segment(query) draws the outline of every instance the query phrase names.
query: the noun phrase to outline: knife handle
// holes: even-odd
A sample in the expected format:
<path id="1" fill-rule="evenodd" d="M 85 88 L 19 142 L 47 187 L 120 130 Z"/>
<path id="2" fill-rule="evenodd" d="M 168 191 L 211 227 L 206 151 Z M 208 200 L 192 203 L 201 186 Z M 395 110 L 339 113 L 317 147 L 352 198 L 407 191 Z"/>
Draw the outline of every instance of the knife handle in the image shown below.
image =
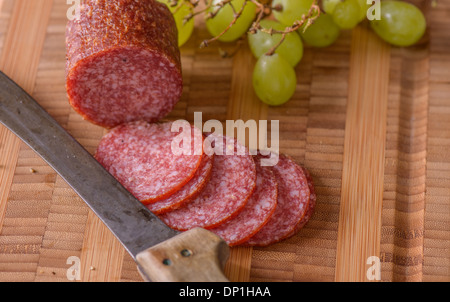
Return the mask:
<path id="1" fill-rule="evenodd" d="M 202 228 L 196 228 L 179 234 L 174 237 L 137 254 L 136 259 L 141 276 L 147 281 L 160 282 L 225 282 L 229 281 L 223 273 L 223 269 L 228 258 L 229 254 L 229 247 L 225 241 L 215 234 Z"/>

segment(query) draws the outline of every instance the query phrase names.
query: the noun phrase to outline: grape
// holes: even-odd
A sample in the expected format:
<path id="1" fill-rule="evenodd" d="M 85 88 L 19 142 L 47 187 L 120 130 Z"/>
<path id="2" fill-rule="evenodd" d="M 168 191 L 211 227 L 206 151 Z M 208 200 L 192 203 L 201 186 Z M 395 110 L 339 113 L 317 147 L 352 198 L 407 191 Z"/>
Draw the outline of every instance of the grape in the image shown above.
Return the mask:
<path id="1" fill-rule="evenodd" d="M 282 23 L 287 26 L 293 26 L 294 22 L 301 19 L 303 15 L 307 15 L 311 7 L 313 0 L 274 0 L 272 3 L 272 7 L 276 7 L 277 5 L 281 5 L 283 9 L 280 11 L 273 10 L 273 14 L 276 19 Z"/>
<path id="2" fill-rule="evenodd" d="M 359 22 L 366 18 L 368 9 L 372 5 L 367 4 L 367 1 L 365 0 L 357 0 L 358 3 L 360 7 L 360 11 Z"/>
<path id="3" fill-rule="evenodd" d="M 345 1 L 337 3 L 332 14 L 333 20 L 341 29 L 351 29 L 357 25 L 360 22 L 361 8 L 357 0 L 345 0 Z"/>
<path id="4" fill-rule="evenodd" d="M 333 13 L 337 3 L 341 2 L 341 0 L 322 0 L 322 6 L 324 11 L 328 14 L 332 14 Z"/>
<path id="5" fill-rule="evenodd" d="M 415 6 L 406 2 L 396 1 L 381 1 L 381 20 L 374 20 L 370 21 L 372 29 L 385 41 L 396 46 L 409 46 L 414 44 L 419 41 L 424 34 L 426 29 L 426 21 L 422 12 Z"/>
<path id="6" fill-rule="evenodd" d="M 323 9 L 326 13 L 331 15 L 333 14 L 337 4 L 347 0 L 322 0 L 322 3 Z M 369 6 L 366 2 L 368 0 L 358 0 L 355 2 L 358 2 L 360 9 L 359 15 L 358 22 L 361 22 L 366 16 L 367 10 Z"/>
<path id="7" fill-rule="evenodd" d="M 246 33 L 256 16 L 256 6 L 253 2 L 245 2 L 244 0 L 232 0 L 230 3 L 232 4 L 237 14 L 240 11 L 245 3 L 247 3 L 242 13 L 233 26 L 224 34 L 218 40 L 225 42 L 231 42 L 236 40 Z M 210 34 L 214 36 L 219 36 L 231 24 L 235 17 L 234 14 L 233 9 L 229 4 L 225 4 L 213 18 L 209 18 L 206 22 L 206 26 Z M 210 13 L 216 12 L 220 7 L 217 5 L 223 0 L 213 0 L 211 8 L 207 11 Z"/>
<path id="8" fill-rule="evenodd" d="M 272 106 L 277 106 L 285 103 L 294 95 L 296 88 L 296 74 L 294 68 L 284 59 L 280 55 L 275 53 L 271 56 L 263 55 L 259 58 L 256 64 L 253 75 L 253 86 L 256 94 L 262 102 Z"/>
<path id="9" fill-rule="evenodd" d="M 316 47 L 326 47 L 334 43 L 338 38 L 340 34 L 340 29 L 334 22 L 330 14 L 322 14 L 317 18 L 316 18 L 313 24 L 308 27 L 305 31 L 301 28 L 298 30 L 301 36 L 305 43 L 311 46 Z"/>
<path id="10" fill-rule="evenodd" d="M 278 47 L 275 53 L 278 53 L 294 67 L 299 63 L 303 55 L 303 44 L 299 36 L 296 32 L 292 32 L 287 34 L 283 42 Z M 259 31 L 255 34 L 249 34 L 248 39 L 250 48 L 255 57 L 258 58 L 265 54 L 280 42 L 282 34 L 271 34 Z M 278 22 L 265 19 L 260 22 L 261 26 L 266 29 L 272 29 L 280 31 L 285 31 L 285 26 Z"/>
<path id="11" fill-rule="evenodd" d="M 170 0 L 158 0 L 158 1 L 167 5 L 169 9 L 172 13 L 174 17 L 178 31 L 178 45 L 181 46 L 185 44 L 188 41 L 192 34 L 194 29 L 194 21 L 192 17 L 187 23 L 184 23 L 184 18 L 194 12 L 191 7 L 187 5 L 184 1 L 179 1 L 180 4 L 176 6 L 170 6 Z"/>

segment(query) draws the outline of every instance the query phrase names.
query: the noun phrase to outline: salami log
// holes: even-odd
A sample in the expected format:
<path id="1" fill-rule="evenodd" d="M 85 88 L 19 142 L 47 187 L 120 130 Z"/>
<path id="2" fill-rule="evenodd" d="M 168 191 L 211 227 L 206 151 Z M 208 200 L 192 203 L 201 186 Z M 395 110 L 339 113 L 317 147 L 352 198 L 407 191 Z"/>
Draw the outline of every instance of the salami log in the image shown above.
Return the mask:
<path id="1" fill-rule="evenodd" d="M 309 207 L 310 195 L 310 191 L 307 179 L 301 167 L 296 164 L 293 159 L 285 155 L 280 154 L 278 163 L 272 168 L 278 183 L 278 201 L 277 206 L 272 216 L 263 228 L 245 243 L 247 245 L 266 246 L 278 242 L 291 236 L 298 230 Z"/>
<path id="2" fill-rule="evenodd" d="M 204 154 L 202 160 L 198 169 L 192 179 L 178 191 L 173 194 L 167 198 L 147 205 L 147 208 L 151 211 L 156 214 L 162 214 L 176 209 L 195 198 L 203 189 L 208 182 L 210 178 L 211 173 L 214 160 L 214 154 L 210 155 Z"/>
<path id="3" fill-rule="evenodd" d="M 262 167 L 259 162 L 258 157 L 254 157 L 256 166 L 256 187 L 254 192 L 241 212 L 234 218 L 210 230 L 218 235 L 223 239 L 231 246 L 239 245 L 245 242 L 260 230 L 265 225 L 272 215 L 275 210 L 277 203 L 277 181 L 270 167 Z"/>
<path id="4" fill-rule="evenodd" d="M 80 11 L 80 17 L 68 22 L 66 30 L 66 87 L 69 101 L 73 108 L 87 120 L 103 127 L 111 128 L 120 124 L 136 120 L 156 121 L 169 113 L 180 99 L 182 91 L 182 79 L 180 55 L 177 39 L 177 29 L 171 13 L 166 5 L 153 0 L 83 0 Z"/>
<path id="5" fill-rule="evenodd" d="M 114 128 L 102 138 L 96 152 L 95 157 L 116 179 L 138 199 L 144 203 L 149 203 L 164 199 L 176 192 L 192 179 L 200 164 L 203 155 L 195 155 L 193 145 L 191 155 L 178 154 L 173 151 L 172 143 L 175 139 L 180 140 L 185 136 L 184 141 L 194 142 L 195 135 L 200 136 L 200 143 L 202 142 L 200 130 L 194 127 L 189 132 L 184 131 L 180 133 L 171 131 L 172 123 L 148 123 L 141 120 L 120 125 Z"/>
<path id="6" fill-rule="evenodd" d="M 240 145 L 235 139 L 225 136 L 213 138 L 217 142 L 224 142 L 215 146 L 215 157 L 210 180 L 203 190 L 196 198 L 185 205 L 173 211 L 158 216 L 168 225 L 174 229 L 182 231 L 188 230 L 196 227 L 213 228 L 235 217 L 243 208 L 254 191 L 256 184 L 256 170 L 254 161 L 247 148 Z M 219 156 L 216 147 L 219 145 L 224 148 Z M 210 135 L 207 139 L 211 140 L 214 135 Z"/>

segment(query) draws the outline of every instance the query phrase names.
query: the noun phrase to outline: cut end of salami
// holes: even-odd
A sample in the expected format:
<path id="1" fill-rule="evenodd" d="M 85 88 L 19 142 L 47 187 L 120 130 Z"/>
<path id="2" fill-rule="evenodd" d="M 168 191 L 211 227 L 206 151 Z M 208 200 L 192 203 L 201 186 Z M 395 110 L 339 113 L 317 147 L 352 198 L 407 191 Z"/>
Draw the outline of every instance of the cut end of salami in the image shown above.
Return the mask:
<path id="1" fill-rule="evenodd" d="M 181 73 L 176 65 L 154 50 L 150 50 L 133 47 L 124 47 L 109 50 L 91 56 L 79 62 L 69 73 L 67 79 L 67 90 L 70 103 L 75 110 L 87 120 L 98 125 L 109 128 L 120 124 L 138 120 L 157 121 L 167 115 L 174 107 L 181 97 L 182 89 Z"/>
<path id="2" fill-rule="evenodd" d="M 107 128 L 111 128 L 123 123 L 140 120 L 154 122 L 166 116 L 174 107 L 181 97 L 183 86 L 180 57 L 177 41 L 177 29 L 172 15 L 165 5 L 153 0 L 143 0 L 139 1 L 129 0 L 114 1 L 104 0 L 85 0 L 81 7 L 80 18 L 69 22 L 66 31 L 67 62 L 66 67 L 66 87 L 70 103 L 75 110 L 88 121 Z"/>

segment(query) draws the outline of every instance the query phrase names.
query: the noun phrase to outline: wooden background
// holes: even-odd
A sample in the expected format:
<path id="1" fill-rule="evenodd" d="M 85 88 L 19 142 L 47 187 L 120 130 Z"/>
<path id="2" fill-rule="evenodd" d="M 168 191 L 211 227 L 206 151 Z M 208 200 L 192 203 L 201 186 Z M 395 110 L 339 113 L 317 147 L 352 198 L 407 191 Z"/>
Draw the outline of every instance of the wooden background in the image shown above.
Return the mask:
<path id="1" fill-rule="evenodd" d="M 232 281 L 364 281 L 371 264 L 366 262 L 371 255 L 381 259 L 381 280 L 386 281 L 450 281 L 450 119 L 450 0 L 438 0 L 436 8 L 431 8 L 429 0 L 415 0 L 426 13 L 429 31 L 418 45 L 406 49 L 391 47 L 381 41 L 363 25 L 343 33 L 337 43 L 326 49 L 307 49 L 297 70 L 298 84 L 294 98 L 284 106 L 273 108 L 261 104 L 254 95 L 251 84 L 252 67 L 255 61 L 244 41 L 234 58 L 220 59 L 219 49 L 233 51 L 236 45 L 214 44 L 206 49 L 198 49 L 200 42 L 209 37 L 202 20 L 197 18 L 194 36 L 182 49 L 182 57 L 185 87 L 182 99 L 169 118 L 193 120 L 194 112 L 202 112 L 204 121 L 209 119 L 280 120 L 280 148 L 310 170 L 315 181 L 318 198 L 316 212 L 309 224 L 293 238 L 266 248 L 233 248 L 225 271 Z M 9 131 L 0 126 L 0 281 L 67 281 L 68 257 L 80 257 L 82 281 L 141 281 L 134 263 L 110 232 L 53 170 Z M 64 33 L 68 6 L 64 0 L 0 0 L 0 69 L 16 81 L 90 151 L 94 152 L 104 130 L 81 119 L 69 106 L 64 87 L 65 45 Z"/>

